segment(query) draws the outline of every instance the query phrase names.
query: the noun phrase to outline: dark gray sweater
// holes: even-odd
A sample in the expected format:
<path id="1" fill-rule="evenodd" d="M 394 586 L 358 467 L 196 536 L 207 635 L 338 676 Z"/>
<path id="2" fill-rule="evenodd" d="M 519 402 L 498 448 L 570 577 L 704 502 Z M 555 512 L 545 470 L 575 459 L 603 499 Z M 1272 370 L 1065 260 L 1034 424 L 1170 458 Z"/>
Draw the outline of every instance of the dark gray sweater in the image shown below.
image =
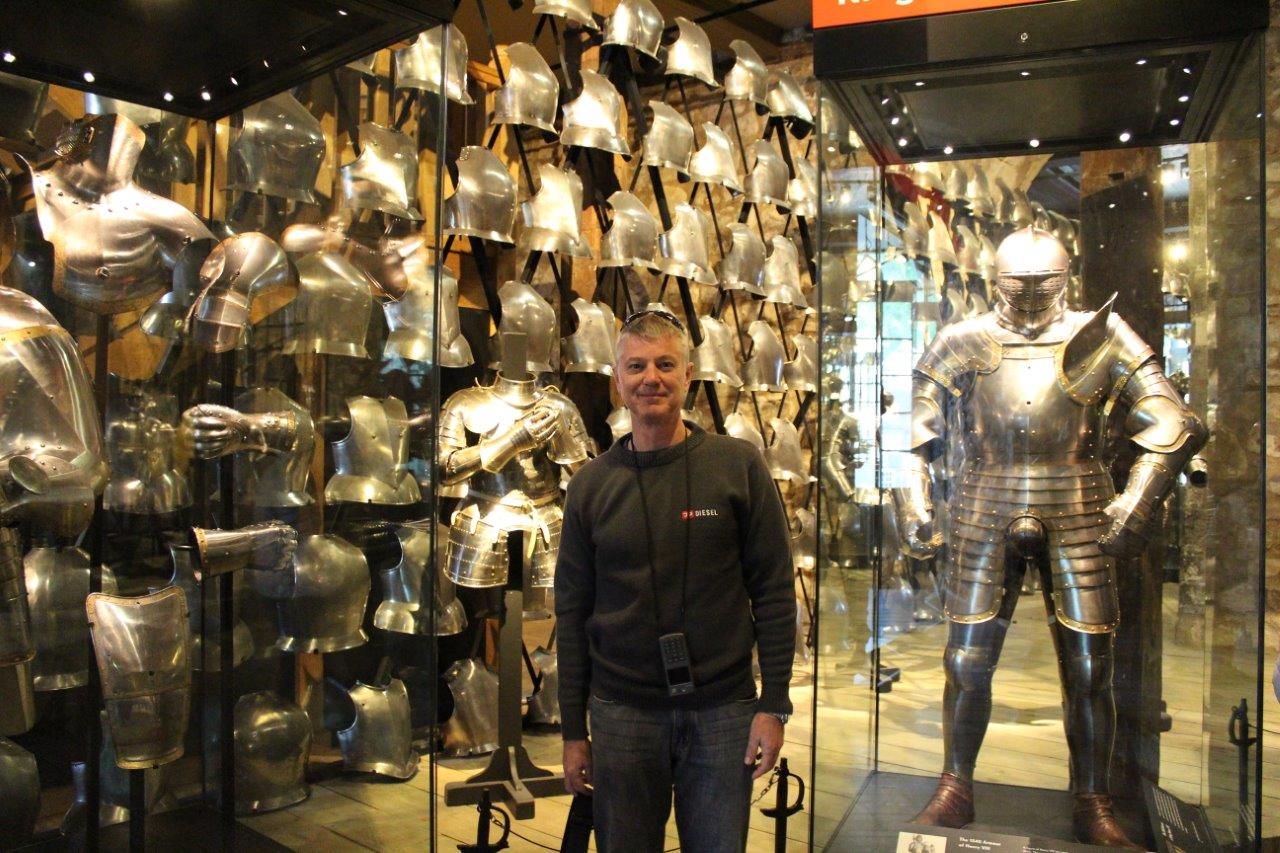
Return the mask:
<path id="1" fill-rule="evenodd" d="M 569 485 L 555 580 L 560 703 L 565 740 L 585 739 L 587 695 L 647 708 L 704 707 L 756 695 L 751 664 L 752 648 L 757 645 L 762 679 L 759 710 L 790 714 L 789 686 L 796 633 L 796 609 L 788 531 L 782 505 L 760 452 L 749 443 L 732 437 L 708 434 L 691 423 L 687 442 L 657 451 L 632 453 L 628 436 L 576 473 Z M 696 691 L 686 697 L 669 698 L 659 656 L 645 506 L 652 536 L 652 557 L 665 632 L 683 630 L 687 636 Z M 681 577 L 685 564 L 686 530 L 689 553 L 683 623 L 679 624 Z M 637 477 L 643 477 L 644 505 Z"/>

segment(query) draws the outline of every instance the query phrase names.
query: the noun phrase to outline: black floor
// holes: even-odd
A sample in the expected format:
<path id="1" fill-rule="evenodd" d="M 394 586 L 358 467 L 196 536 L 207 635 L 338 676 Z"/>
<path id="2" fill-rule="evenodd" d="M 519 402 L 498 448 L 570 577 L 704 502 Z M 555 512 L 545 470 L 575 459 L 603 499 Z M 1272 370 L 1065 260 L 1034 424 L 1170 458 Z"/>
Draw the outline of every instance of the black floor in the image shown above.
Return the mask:
<path id="1" fill-rule="evenodd" d="M 951 836 L 944 849 L 935 844 L 934 853 L 984 849 L 977 846 L 962 846 L 957 840 L 961 831 L 953 830 L 937 831 L 927 827 L 914 827 L 908 823 L 931 797 L 937 778 L 878 771 L 871 775 L 827 846 L 828 851 L 867 853 L 895 853 L 898 849 L 898 834 L 901 829 Z M 1033 849 L 1071 851 L 1103 849 L 1073 842 L 1071 828 L 1072 799 L 1069 792 L 976 782 L 974 791 L 977 820 L 963 831 L 972 835 L 987 833 L 1010 836 L 1032 836 L 1034 841 L 1062 840 L 1060 845 L 1045 844 Z M 1136 813 L 1124 814 L 1119 803 L 1117 809 L 1122 824 L 1133 840 L 1145 840 L 1145 834 Z M 1004 852 L 1016 849 L 1005 844 L 987 849 Z"/>
<path id="2" fill-rule="evenodd" d="M 181 851 L 185 853 L 212 853 L 216 851 L 233 851 L 237 853 L 280 853 L 289 849 L 246 827 L 237 822 L 227 838 L 223 837 L 222 816 L 214 810 L 197 804 L 148 817 L 145 847 L 146 851 Z M 101 829 L 100 850 L 112 853 L 131 850 L 128 822 Z M 60 837 L 42 840 L 21 848 L 22 853 L 41 853 L 82 849 L 81 845 Z"/>

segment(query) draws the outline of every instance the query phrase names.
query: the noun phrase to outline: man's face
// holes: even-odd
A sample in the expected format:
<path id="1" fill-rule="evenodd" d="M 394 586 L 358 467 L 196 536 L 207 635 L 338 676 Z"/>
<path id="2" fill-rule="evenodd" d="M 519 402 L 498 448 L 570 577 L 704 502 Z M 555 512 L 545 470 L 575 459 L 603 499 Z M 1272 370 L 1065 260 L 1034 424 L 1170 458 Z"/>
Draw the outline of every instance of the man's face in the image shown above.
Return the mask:
<path id="1" fill-rule="evenodd" d="M 683 342 L 679 336 L 665 336 L 652 342 L 632 335 L 623 336 L 617 364 L 614 369 L 615 381 L 624 405 L 630 412 L 633 419 L 651 422 L 664 422 L 678 419 L 691 382 L 692 368 L 684 351 Z"/>

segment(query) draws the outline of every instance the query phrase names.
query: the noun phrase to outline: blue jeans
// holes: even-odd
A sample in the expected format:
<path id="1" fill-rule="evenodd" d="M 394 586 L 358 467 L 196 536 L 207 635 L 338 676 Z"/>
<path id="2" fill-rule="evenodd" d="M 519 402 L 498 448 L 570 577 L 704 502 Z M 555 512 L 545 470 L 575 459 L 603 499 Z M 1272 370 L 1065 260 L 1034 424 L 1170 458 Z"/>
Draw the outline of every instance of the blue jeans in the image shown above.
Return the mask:
<path id="1" fill-rule="evenodd" d="M 593 769 L 593 819 L 597 846 L 601 853 L 657 853 L 664 849 L 665 829 L 674 797 L 678 833 L 682 850 L 692 853 L 740 853 L 746 846 L 753 767 L 743 763 L 757 699 L 734 701 L 700 710 L 645 710 L 592 697 L 589 703 Z"/>

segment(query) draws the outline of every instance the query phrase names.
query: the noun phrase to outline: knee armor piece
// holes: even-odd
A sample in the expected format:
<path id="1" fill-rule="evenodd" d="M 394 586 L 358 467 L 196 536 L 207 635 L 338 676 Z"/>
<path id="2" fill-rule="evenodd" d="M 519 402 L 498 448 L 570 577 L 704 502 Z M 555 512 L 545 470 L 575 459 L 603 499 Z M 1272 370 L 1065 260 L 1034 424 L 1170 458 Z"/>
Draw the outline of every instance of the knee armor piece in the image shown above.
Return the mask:
<path id="1" fill-rule="evenodd" d="M 558 661 L 556 653 L 539 646 L 529 655 L 540 674 L 540 684 L 528 703 L 528 721 L 537 725 L 558 725 L 561 721 L 558 693 Z"/>
<path id="2" fill-rule="evenodd" d="M 726 99 L 733 101 L 746 101 L 763 108 L 767 107 L 768 71 L 761 57 L 749 43 L 739 39 L 730 41 L 730 47 L 736 55 L 736 61 L 726 74 L 724 86 Z"/>
<path id="3" fill-rule="evenodd" d="M 359 682 L 346 691 L 331 680 L 327 682 L 326 695 L 334 697 L 337 708 L 328 723 L 333 723 L 342 752 L 345 772 L 371 773 L 402 781 L 410 779 L 417 773 L 419 757 L 413 748 L 408 691 L 401 680 L 393 678 L 384 686 L 372 686 Z"/>
<path id="4" fill-rule="evenodd" d="M 786 163 L 770 142 L 763 140 L 753 142 L 754 163 L 746 180 L 746 200 L 756 204 L 768 203 L 780 207 L 788 207 L 788 172 Z"/>
<path id="5" fill-rule="evenodd" d="M 299 285 L 297 298 L 285 309 L 285 330 L 287 339 L 282 350 L 285 355 L 306 352 L 364 358 L 369 357 L 365 345 L 376 284 L 368 275 L 342 256 L 326 252 L 317 252 L 300 258 L 296 263 Z"/>
<path id="6" fill-rule="evenodd" d="M 721 288 L 725 290 L 741 290 L 755 295 L 764 296 L 764 290 L 762 282 L 766 251 L 763 241 L 748 225 L 734 222 L 729 225 L 732 240 L 730 250 L 718 264 L 717 274 Z M 823 256 L 830 256 L 829 252 Z"/>
<path id="7" fill-rule="evenodd" d="M 682 75 L 698 79 L 712 89 L 719 88 L 715 79 L 710 41 L 704 30 L 697 24 L 683 17 L 678 16 L 673 20 L 679 30 L 676 40 L 668 47 L 665 73 L 669 75 Z"/>
<path id="8" fill-rule="evenodd" d="M 811 219 L 817 216 L 817 175 L 816 168 L 808 159 L 798 158 L 794 160 L 795 177 L 787 183 L 786 204 L 794 215 Z"/>
<path id="9" fill-rule="evenodd" d="M 89 556 L 80 548 L 59 548 L 37 547 L 28 552 L 23 561 L 23 568 L 35 656 L 32 667 L 34 689 L 38 692 L 63 690 L 84 685 L 87 681 L 89 631 L 82 604 L 89 593 Z"/>
<path id="10" fill-rule="evenodd" d="M 610 307 L 602 302 L 590 303 L 578 296 L 571 304 L 578 318 L 577 330 L 572 334 L 562 339 L 562 370 L 567 373 L 596 373 L 612 376 L 617 335 L 616 320 Z"/>
<path id="11" fill-rule="evenodd" d="M 716 382 L 736 388 L 743 384 L 738 371 L 739 366 L 731 330 L 723 321 L 709 316 L 699 317 L 699 323 L 702 334 L 702 343 L 695 347 L 692 354 L 693 372 L 693 379 Z"/>
<path id="12" fill-rule="evenodd" d="M 774 479 L 790 481 L 800 484 L 807 484 L 815 479 L 809 475 L 809 467 L 805 462 L 798 431 L 791 421 L 774 417 L 770 422 L 770 427 L 774 434 L 773 442 L 766 447 L 765 456 L 772 475 Z"/>
<path id="13" fill-rule="evenodd" d="M 310 793 L 305 776 L 312 738 L 310 721 L 304 709 L 266 690 L 243 695 L 236 702 L 233 715 L 234 729 L 236 812 L 241 815 L 265 813 L 290 806 L 306 800 Z"/>
<path id="14" fill-rule="evenodd" d="M 455 193 L 443 201 L 443 232 L 447 235 L 466 236 L 512 244 L 516 213 L 517 190 L 515 181 L 497 156 L 483 146 L 466 146 L 461 151 L 456 162 L 458 174 L 455 184 Z"/>
<path id="15" fill-rule="evenodd" d="M 555 124 L 560 89 L 558 80 L 539 50 L 531 44 L 519 42 L 507 46 L 506 83 L 495 93 L 492 123 L 496 125 L 521 125 L 536 128 L 553 137 L 557 135 Z"/>
<path id="16" fill-rule="evenodd" d="M 743 367 L 743 391 L 786 391 L 783 375 L 786 353 L 778 334 L 771 325 L 762 320 L 755 320 L 748 326 L 748 333 L 753 342 L 750 356 Z"/>
<path id="17" fill-rule="evenodd" d="M 817 344 L 814 338 L 806 334 L 796 334 L 793 339 L 797 354 L 794 359 L 785 363 L 783 369 L 784 383 L 787 389 L 801 393 L 813 393 L 817 391 L 818 368 L 817 363 Z"/>
<path id="18" fill-rule="evenodd" d="M 539 165 L 539 191 L 521 206 L 524 227 L 520 241 L 521 248 L 531 251 L 550 252 L 580 258 L 591 258 L 590 247 L 582 237 L 580 222 L 583 190 L 581 178 L 574 172 L 560 169 L 548 163 Z"/>
<path id="19" fill-rule="evenodd" d="M 776 234 L 771 240 L 772 249 L 765 263 L 762 276 L 765 301 L 793 305 L 799 308 L 809 308 L 800 287 L 800 263 L 796 246 L 791 239 Z"/>
<path id="20" fill-rule="evenodd" d="M 606 77 L 589 70 L 583 70 L 581 74 L 582 80 L 582 91 L 574 100 L 564 105 L 562 115 L 561 144 L 566 147 L 577 146 L 599 149 L 626 157 L 631 156 L 631 150 L 627 142 L 622 121 L 622 99 L 614 86 Z"/>
<path id="21" fill-rule="evenodd" d="M 687 279 L 698 284 L 715 285 L 716 279 L 709 262 L 712 225 L 706 214 L 682 201 L 676 205 L 671 229 L 659 236 L 659 267 L 662 272 Z"/>
<path id="22" fill-rule="evenodd" d="M 494 348 L 495 357 L 489 366 L 497 369 L 502 363 L 502 333 L 515 331 L 527 336 L 527 348 L 528 370 L 536 373 L 552 371 L 558 339 L 557 320 L 554 309 L 531 285 L 522 282 L 510 281 L 503 285 L 499 292 L 502 316 Z"/>
<path id="23" fill-rule="evenodd" d="M 688 175 L 695 146 L 694 131 L 687 118 L 663 101 L 648 101 L 648 107 L 651 113 L 648 130 L 642 142 L 642 165 L 673 169 L 681 175 Z"/>
<path id="24" fill-rule="evenodd" d="M 154 594 L 133 598 L 97 593 L 89 594 L 85 603 L 105 701 L 107 722 L 116 746 L 116 764 L 123 769 L 144 769 L 169 763 L 181 757 L 189 717 L 191 685 L 190 646 L 186 600 L 181 590 L 170 587 Z"/>
<path id="25" fill-rule="evenodd" d="M 603 43 L 632 47 L 654 59 L 658 59 L 664 25 L 663 17 L 655 5 L 649 0 L 621 0 L 605 24 Z"/>
<path id="26" fill-rule="evenodd" d="M 533 8 L 535 14 L 556 16 L 574 22 L 587 29 L 598 32 L 599 27 L 592 14 L 590 0 L 537 0 Z"/>
<path id="27" fill-rule="evenodd" d="M 23 77 L 0 72 L 0 140 L 11 140 L 30 145 L 35 143 L 34 129 L 42 114 L 50 84 Z"/>
<path id="28" fill-rule="evenodd" d="M 309 203 L 319 203 L 314 189 L 326 152 L 325 138 L 319 120 L 287 91 L 251 105 L 241 113 L 241 127 L 230 143 L 228 154 L 229 182 L 226 189 L 269 195 Z"/>
<path id="29" fill-rule="evenodd" d="M 345 401 L 352 421 L 348 435 L 333 442 L 333 455 L 336 471 L 325 486 L 326 501 L 390 505 L 415 504 L 422 498 L 416 478 L 408 468 L 409 448 L 408 414 L 403 402 L 393 396 L 382 400 L 366 396 L 355 396 Z"/>
<path id="30" fill-rule="evenodd" d="M 217 353 L 227 352 L 237 347 L 243 339 L 249 323 L 251 302 L 255 296 L 290 284 L 293 276 L 289 262 L 283 250 L 270 238 L 258 231 L 231 236 L 214 247 L 200 268 L 199 279 L 201 290 L 191 317 L 195 340 L 206 350 Z"/>
<path id="31" fill-rule="evenodd" d="M 771 116 L 792 120 L 808 127 L 813 124 L 813 115 L 805 97 L 803 89 L 795 77 L 788 73 L 770 70 L 768 77 L 766 101 Z"/>
<path id="32" fill-rule="evenodd" d="M 498 748 L 497 714 L 498 702 L 498 679 L 478 658 L 455 662 L 446 672 L 444 678 L 454 700 L 454 713 L 444 725 L 443 737 L 445 754 L 452 756 L 465 756 L 487 754 Z"/>
<path id="33" fill-rule="evenodd" d="M 710 122 L 703 122 L 704 145 L 695 152 L 690 161 L 689 175 L 692 181 L 719 184 L 734 193 L 742 193 L 742 186 L 732 145 L 726 133 L 716 125 Z"/>
<path id="34" fill-rule="evenodd" d="M 610 229 L 605 233 L 598 267 L 633 267 L 654 270 L 658 270 L 658 236 L 660 229 L 658 221 L 642 202 L 630 192 L 620 190 L 613 193 L 608 200 L 613 212 L 613 219 Z"/>
<path id="35" fill-rule="evenodd" d="M 726 433 L 731 436 L 749 442 L 759 450 L 763 456 L 765 450 L 765 444 L 762 436 L 754 423 L 741 414 L 736 412 L 725 418 Z"/>
<path id="36" fill-rule="evenodd" d="M 0 844 L 7 849 L 15 849 L 22 846 L 31 839 L 39 812 L 41 788 L 36 760 L 34 755 L 6 738 L 0 737 L 0 797 L 5 805 L 0 811 Z"/>
<path id="37" fill-rule="evenodd" d="M 468 46 L 461 30 L 452 24 L 443 24 L 420 33 L 411 46 L 394 52 L 396 88 L 412 88 L 444 95 L 450 100 L 462 105 L 470 105 L 474 102 L 468 91 L 467 80 Z M 440 92 L 443 61 L 444 93 Z"/>
<path id="38" fill-rule="evenodd" d="M 375 210 L 403 218 L 418 221 L 423 219 L 417 205 L 418 158 L 414 142 L 404 133 L 370 122 L 364 122 L 359 127 L 359 137 L 362 148 L 358 159 L 339 168 L 343 203 L 349 207 Z"/>
<path id="39" fill-rule="evenodd" d="M 352 544 L 334 535 L 312 535 L 304 538 L 294 554 L 291 573 L 252 572 L 249 577 L 259 593 L 277 601 L 280 632 L 276 648 L 288 652 L 327 653 L 357 647 L 368 640 L 361 626 L 370 589 L 369 567 L 364 554 Z"/>

